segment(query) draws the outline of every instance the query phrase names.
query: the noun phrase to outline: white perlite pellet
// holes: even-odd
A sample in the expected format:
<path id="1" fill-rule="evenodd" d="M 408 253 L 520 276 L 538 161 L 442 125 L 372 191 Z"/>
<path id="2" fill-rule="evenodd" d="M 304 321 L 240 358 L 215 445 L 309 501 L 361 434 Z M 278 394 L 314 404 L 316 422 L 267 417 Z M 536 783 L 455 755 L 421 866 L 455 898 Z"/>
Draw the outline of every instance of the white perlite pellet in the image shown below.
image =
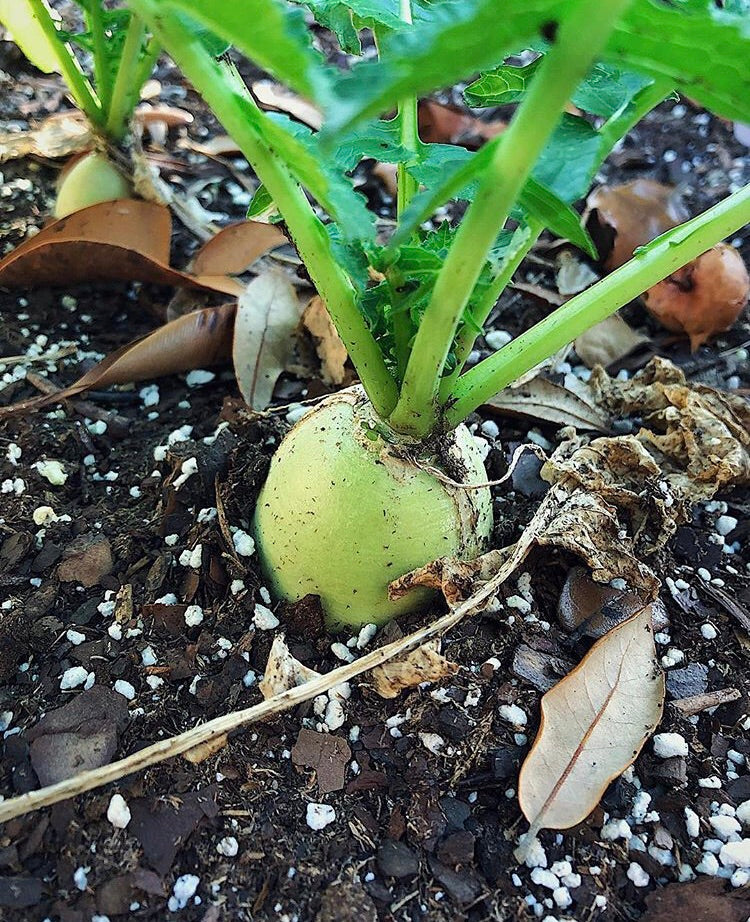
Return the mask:
<path id="1" fill-rule="evenodd" d="M 508 704 L 499 706 L 498 713 L 501 718 L 514 726 L 521 727 L 526 726 L 528 719 L 526 712 L 521 708 L 516 705 Z"/>
<path id="2" fill-rule="evenodd" d="M 750 868 L 750 838 L 746 838 L 739 841 L 729 842 L 723 845 L 719 854 L 719 859 L 724 867 Z"/>
<path id="3" fill-rule="evenodd" d="M 336 814 L 334 809 L 331 805 L 316 803 L 308 803 L 306 811 L 306 823 L 312 829 L 317 831 L 321 830 L 336 820 Z"/>
<path id="4" fill-rule="evenodd" d="M 239 846 L 237 839 L 231 835 L 226 837 L 222 838 L 216 847 L 218 853 L 226 857 L 234 857 L 238 854 Z"/>
<path id="5" fill-rule="evenodd" d="M 185 908 L 188 902 L 195 894 L 201 879 L 195 875 L 190 874 L 186 874 L 179 877 L 175 882 L 173 889 L 173 894 L 168 901 L 168 908 L 172 912 Z"/>
<path id="6" fill-rule="evenodd" d="M 248 533 L 241 529 L 236 529 L 232 535 L 232 539 L 235 551 L 238 555 L 247 557 L 252 556 L 255 550 L 255 541 Z"/>
<path id="7" fill-rule="evenodd" d="M 71 690 L 81 686 L 87 681 L 89 673 L 88 670 L 81 666 L 68 668 L 63 674 L 60 681 L 60 691 Z"/>
<path id="8" fill-rule="evenodd" d="M 131 819 L 131 812 L 126 802 L 120 793 L 112 795 L 107 811 L 107 819 L 115 828 L 122 829 L 126 828 Z"/>
<path id="9" fill-rule="evenodd" d="M 128 700 L 132 700 L 135 698 L 136 692 L 133 685 L 125 680 L 119 679 L 114 684 L 114 691 L 126 698 Z"/>
<path id="10" fill-rule="evenodd" d="M 631 862 L 627 872 L 627 876 L 637 888 L 645 887 L 649 884 L 650 878 L 649 874 L 636 862 Z"/>
<path id="11" fill-rule="evenodd" d="M 204 617 L 203 610 L 200 606 L 194 604 L 188 606 L 185 611 L 184 616 L 185 623 L 189 627 L 194 627 L 202 623 Z"/>
<path id="12" fill-rule="evenodd" d="M 688 743 L 681 734 L 675 733 L 659 733 L 654 736 L 653 741 L 654 754 L 659 758 L 666 759 L 677 756 L 688 757 Z"/>
<path id="13" fill-rule="evenodd" d="M 253 624 L 260 630 L 272 630 L 279 626 L 279 620 L 268 607 L 257 602 L 254 607 Z"/>

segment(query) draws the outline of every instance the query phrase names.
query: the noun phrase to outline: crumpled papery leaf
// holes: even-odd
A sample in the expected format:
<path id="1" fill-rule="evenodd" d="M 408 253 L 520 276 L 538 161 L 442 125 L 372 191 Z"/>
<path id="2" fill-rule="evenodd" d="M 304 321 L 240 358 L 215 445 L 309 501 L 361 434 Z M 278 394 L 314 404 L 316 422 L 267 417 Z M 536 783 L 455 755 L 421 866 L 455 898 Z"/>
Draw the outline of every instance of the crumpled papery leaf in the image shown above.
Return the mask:
<path id="1" fill-rule="evenodd" d="M 241 394 L 249 406 L 256 410 L 264 410 L 270 403 L 276 382 L 291 361 L 294 349 L 294 333 L 300 321 L 301 307 L 296 291 L 288 276 L 278 270 L 269 270 L 252 280 L 238 302 L 234 325 L 233 358 L 235 373 Z"/>
<path id="2" fill-rule="evenodd" d="M 90 124 L 83 114 L 76 111 L 52 114 L 33 129 L 21 131 L 0 131 L 0 163 L 29 156 L 36 156 L 48 159 L 62 158 L 91 148 L 94 138 Z"/>
<path id="3" fill-rule="evenodd" d="M 460 666 L 440 654 L 440 638 L 435 638 L 403 656 L 397 657 L 371 670 L 371 678 L 375 691 L 382 697 L 387 699 L 394 698 L 403 690 L 417 686 L 424 682 L 434 682 L 456 674 Z"/>
<path id="4" fill-rule="evenodd" d="M 475 610 L 486 608 L 497 591 L 535 546 L 553 546 L 584 559 L 597 583 L 623 578 L 629 589 L 653 599 L 660 583 L 643 558 L 660 550 L 682 522 L 689 519 L 692 505 L 709 499 L 721 489 L 750 482 L 750 409 L 741 398 L 701 385 L 687 385 L 683 373 L 671 363 L 657 357 L 629 382 L 618 381 L 597 368 L 592 375 L 591 386 L 601 406 L 614 416 L 639 416 L 645 424 L 638 434 L 590 440 L 571 431 L 542 468 L 539 475 L 552 485 L 517 543 L 469 562 L 442 558 L 392 582 L 389 592 L 395 599 L 417 585 L 440 590 L 452 609 L 482 589 L 482 599 Z"/>
<path id="5" fill-rule="evenodd" d="M 590 382 L 602 402 L 617 414 L 643 417 L 643 427 L 636 437 L 659 458 L 668 486 L 680 496 L 694 503 L 709 499 L 720 489 L 750 482 L 750 406 L 741 397 L 700 384 L 688 384 L 682 371 L 667 360 L 656 357 L 628 382 L 610 378 L 600 368 L 593 372 Z"/>
<path id="6" fill-rule="evenodd" d="M 509 416 L 524 416 L 563 426 L 572 426 L 579 429 L 607 432 L 611 430 L 611 417 L 601 405 L 596 403 L 595 396 L 587 385 L 573 374 L 566 374 L 561 384 L 537 374 L 534 378 L 511 385 L 490 399 L 483 407 L 487 411 Z"/>
<path id="7" fill-rule="evenodd" d="M 306 666 L 292 656 L 282 635 L 277 635 L 274 640 L 270 651 L 263 678 L 259 684 L 259 688 L 264 698 L 269 698 L 314 679 L 320 677 L 320 673 Z"/>
<path id="8" fill-rule="evenodd" d="M 524 814 L 531 824 L 530 839 L 542 828 L 566 829 L 582 821 L 598 803 L 608 784 L 631 764 L 661 719 L 665 692 L 664 677 L 658 666 L 652 628 L 650 606 L 610 631 L 597 641 L 578 666 L 546 693 L 542 700 L 542 722 L 533 747 L 523 765 L 519 780 L 519 801 Z"/>

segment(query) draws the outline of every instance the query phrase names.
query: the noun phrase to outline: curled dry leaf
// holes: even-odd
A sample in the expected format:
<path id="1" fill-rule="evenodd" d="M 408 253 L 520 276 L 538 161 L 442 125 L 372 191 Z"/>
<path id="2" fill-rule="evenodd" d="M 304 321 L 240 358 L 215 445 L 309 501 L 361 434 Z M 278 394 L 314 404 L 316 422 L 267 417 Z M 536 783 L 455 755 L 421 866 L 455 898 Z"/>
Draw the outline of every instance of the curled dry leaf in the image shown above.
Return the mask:
<path id="1" fill-rule="evenodd" d="M 587 200 L 587 208 L 591 213 L 589 229 L 604 260 L 605 268 L 610 272 L 629 260 L 636 248 L 644 245 L 687 219 L 689 215 L 682 204 L 675 188 L 649 179 L 638 179 L 621 185 L 602 185 L 592 191 Z"/>
<path id="2" fill-rule="evenodd" d="M 199 367 L 206 367 L 228 361 L 230 357 L 236 309 L 235 303 L 190 312 L 173 320 L 146 336 L 124 346 L 108 356 L 71 385 L 59 391 L 26 400 L 0 410 L 0 417 L 38 410 L 50 404 L 73 397 L 87 390 L 154 378 L 190 370 Z"/>
<path id="3" fill-rule="evenodd" d="M 50 159 L 63 158 L 91 148 L 94 139 L 90 124 L 83 114 L 78 112 L 67 112 L 51 115 L 35 128 L 24 131 L 0 131 L 0 163 L 29 156 L 34 156 Z"/>
<path id="4" fill-rule="evenodd" d="M 301 309 L 295 288 L 287 276 L 277 270 L 271 270 L 252 280 L 238 302 L 234 328 L 233 357 L 235 372 L 240 390 L 247 404 L 254 409 L 261 410 L 269 406 L 276 381 L 292 359 L 294 341 L 293 335 L 299 323 Z"/>
<path id="5" fill-rule="evenodd" d="M 254 82 L 251 87 L 252 93 L 261 108 L 274 110 L 286 113 L 316 131 L 322 127 L 323 119 L 321 111 L 311 103 L 282 85 L 270 80 L 265 79 Z"/>
<path id="6" fill-rule="evenodd" d="M 388 699 L 397 697 L 400 692 L 406 689 L 415 687 L 424 682 L 434 682 L 456 674 L 460 666 L 440 654 L 440 638 L 435 638 L 406 654 L 374 668 L 371 674 L 374 689 L 382 697 Z"/>
<path id="7" fill-rule="evenodd" d="M 192 274 L 202 276 L 238 275 L 244 272 L 266 253 L 288 242 L 287 238 L 277 226 L 261 222 L 247 220 L 229 225 L 206 242 L 193 259 L 190 268 Z"/>
<path id="8" fill-rule="evenodd" d="M 643 297 L 644 304 L 652 315 L 668 330 L 687 334 L 693 351 L 714 334 L 730 329 L 747 304 L 750 293 L 750 278 L 742 257 L 734 247 L 724 243 L 720 243 L 648 290 Z"/>
<path id="9" fill-rule="evenodd" d="M 623 358 L 648 341 L 648 337 L 633 330 L 619 314 L 615 313 L 583 333 L 575 340 L 574 345 L 577 355 L 588 368 L 593 368 L 597 365 L 607 366 Z"/>
<path id="10" fill-rule="evenodd" d="M 611 430 L 611 418 L 605 409 L 596 403 L 595 396 L 585 383 L 572 374 L 566 374 L 562 383 L 557 383 L 540 375 L 505 389 L 493 397 L 484 405 L 484 409 L 501 415 L 529 417 L 562 426 L 572 426 L 578 429 L 606 432 Z"/>
<path id="11" fill-rule="evenodd" d="M 635 759 L 661 718 L 665 691 L 663 674 L 657 665 L 650 610 L 647 606 L 639 613 L 612 630 L 597 641 L 578 666 L 543 697 L 541 726 L 533 747 L 522 767 L 519 782 L 519 802 L 531 826 L 532 837 L 541 828 L 566 829 L 582 821 L 598 803 L 608 784 L 622 773 Z"/>
<path id="12" fill-rule="evenodd" d="M 325 304 L 319 296 L 314 296 L 307 305 L 302 315 L 302 324 L 314 340 L 316 351 L 321 363 L 321 376 L 324 382 L 331 385 L 340 385 L 344 383 L 346 376 L 345 367 L 348 356 L 346 348 L 337 331 L 332 321 Z"/>
<path id="13" fill-rule="evenodd" d="M 0 261 L 0 286 L 9 287 L 68 286 L 87 282 L 107 280 L 140 281 L 164 285 L 186 286 L 237 295 L 242 287 L 233 279 L 225 277 L 191 275 L 169 266 L 169 255 L 172 224 L 169 209 L 151 202 L 126 199 L 94 205 L 47 225 L 40 233 L 24 242 Z"/>
<path id="14" fill-rule="evenodd" d="M 274 640 L 270 651 L 263 678 L 259 684 L 259 688 L 264 698 L 268 699 L 290 689 L 304 684 L 309 681 L 320 678 L 320 674 L 306 666 L 292 656 L 282 635 L 277 635 Z"/>
<path id="15" fill-rule="evenodd" d="M 459 107 L 444 104 L 432 99 L 427 99 L 419 101 L 418 112 L 419 132 L 421 140 L 425 143 L 455 144 L 476 150 L 481 144 L 503 132 L 507 126 L 506 122 L 498 120 L 492 121 L 485 121 L 468 113 Z"/>
<path id="16" fill-rule="evenodd" d="M 541 477 L 552 485 L 516 544 L 489 552 L 472 562 L 443 558 L 396 580 L 389 589 L 395 598 L 417 585 L 440 590 L 452 608 L 481 591 L 483 607 L 535 546 L 553 546 L 583 558 L 597 582 L 607 583 L 617 577 L 625 580 L 629 589 L 652 599 L 660 583 L 644 559 L 660 550 L 682 522 L 689 520 L 693 504 L 710 499 L 721 489 L 750 483 L 750 409 L 741 398 L 701 385 L 687 385 L 683 373 L 665 359 L 655 359 L 632 379 L 624 382 L 609 377 L 601 368 L 595 369 L 589 384 L 598 405 L 613 416 L 642 418 L 645 424 L 638 434 L 589 440 L 570 432 L 541 470 Z"/>

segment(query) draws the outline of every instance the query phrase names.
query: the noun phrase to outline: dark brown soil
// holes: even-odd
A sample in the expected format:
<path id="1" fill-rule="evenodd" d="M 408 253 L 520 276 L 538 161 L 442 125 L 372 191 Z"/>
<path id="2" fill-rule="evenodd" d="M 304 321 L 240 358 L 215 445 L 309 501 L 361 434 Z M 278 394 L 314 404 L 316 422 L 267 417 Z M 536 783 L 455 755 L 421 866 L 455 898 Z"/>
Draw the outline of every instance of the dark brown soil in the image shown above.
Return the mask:
<path id="1" fill-rule="evenodd" d="M 689 721 L 668 706 L 662 728 L 688 740 L 689 757 L 659 760 L 648 746 L 631 771 L 612 785 L 599 808 L 575 831 L 541 833 L 549 865 L 567 859 L 582 879 L 566 909 L 512 857 L 517 838 L 525 827 L 515 794 L 518 768 L 538 727 L 540 690 L 513 671 L 519 645 L 575 663 L 590 643 L 567 635 L 555 618 L 558 595 L 572 561 L 542 553 L 530 562 L 533 618 L 508 621 L 509 609 L 467 621 L 447 636 L 443 652 L 462 666 L 455 679 L 384 702 L 363 682 L 354 684 L 337 737 L 344 786 L 321 795 L 324 778 L 290 757 L 302 731 L 318 733 L 322 720 L 310 704 L 241 735 L 199 765 L 178 759 L 114 785 L 0 827 L 0 919 L 14 922 L 149 919 L 346 920 L 671 919 L 645 902 L 699 865 L 712 814 L 750 799 L 749 642 L 736 613 L 749 617 L 748 493 L 737 493 L 695 513 L 656 565 L 660 576 L 689 583 L 678 599 L 664 589 L 671 642 L 685 656 L 670 680 L 670 697 L 734 686 L 742 698 Z M 60 690 L 62 675 L 77 666 L 96 676 L 94 688 L 133 686 L 126 717 L 116 734 L 115 758 L 260 698 L 258 687 L 275 631 L 252 630 L 254 605 L 265 599 L 255 557 L 240 557 L 227 542 L 214 515 L 219 491 L 230 525 L 248 530 L 255 498 L 274 448 L 286 427 L 285 411 L 255 420 L 242 410 L 230 370 L 220 370 L 208 384 L 189 389 L 183 375 L 158 381 L 158 402 L 146 408 L 138 387 L 88 395 L 86 403 L 5 422 L 0 431 L 0 524 L 0 708 L 6 728 L 0 783 L 5 798 L 37 787 L 44 760 L 28 737 L 42 716 L 86 693 Z M 74 342 L 80 352 L 48 369 L 47 379 L 58 385 L 72 381 L 95 353 L 107 353 L 163 320 L 171 292 L 132 284 L 0 293 L 0 355 L 12 356 Z M 690 210 L 699 211 L 750 178 L 747 155 L 727 125 L 684 102 L 664 104 L 628 139 L 603 173 L 615 181 L 646 175 L 682 184 Z M 658 329 L 638 306 L 629 308 L 630 321 L 652 334 L 652 350 L 679 363 L 691 379 L 735 390 L 750 387 L 748 318 L 691 356 L 684 341 Z M 51 200 L 56 167 L 43 162 L 4 163 L 0 215 L 5 252 L 43 222 Z M 47 82 L 27 74 L 12 50 L 0 43 L 0 65 L 15 81 L 0 110 L 4 122 L 41 117 L 60 103 Z M 533 465 L 495 496 L 497 546 L 516 540 L 544 490 Z M 278 612 L 293 655 L 321 672 L 339 665 L 314 609 Z M 236 221 L 245 215 L 235 178 L 217 163 L 187 161 L 170 140 L 170 153 L 183 159 L 182 182 L 215 176 L 199 197 L 205 207 Z M 488 456 L 488 474 L 499 477 L 530 428 L 554 445 L 554 426 L 503 421 Z M 512 291 L 498 308 L 493 327 L 515 333 L 550 310 L 549 304 Z M 721 920 L 740 903 L 749 916 L 748 891 L 699 873 L 699 895 Z M 553 287 L 547 240 L 522 272 L 527 282 Z M 321 383 L 286 378 L 278 390 L 279 405 L 322 391 Z M 640 847 L 600 835 L 606 819 L 629 817 Z M 110 798 L 119 791 L 133 814 L 127 830 L 117 829 L 106 819 Z M 196 875 L 198 888 L 174 914 L 167 904 L 180 875 Z M 33 466 L 42 459 L 61 460 L 69 476 L 63 486 L 52 486 Z M 310 802 L 333 806 L 336 819 L 322 830 L 311 829 L 305 818 Z M 217 130 L 192 93 L 187 93 L 197 139 Z M 22 376 L 0 390 L 2 405 L 38 392 Z M 529 717 L 522 733 L 500 718 L 498 706 L 517 703 Z M 175 72 L 161 71 L 166 100 L 187 105 Z M 739 520 L 725 540 L 736 552 L 724 554 L 715 527 L 720 513 Z M 633 802 L 640 788 L 651 796 L 647 824 L 633 818 Z M 177 491 L 173 483 L 184 459 L 196 458 L 199 471 Z M 194 243 L 186 230 L 175 234 L 176 261 L 183 266 Z M 702 834 L 692 839 L 685 828 L 685 806 L 699 814 Z M 50 506 L 61 520 L 40 527 L 32 518 L 39 506 Z M 200 605 L 204 619 L 188 628 L 183 617 L 186 605 Z M 415 617 L 383 632 L 393 637 L 420 623 Z M 646 887 L 633 882 L 632 862 L 650 875 Z M 646 349 L 622 366 L 633 371 L 650 357 Z M 201 545 L 200 560 L 186 566 L 179 557 Z M 82 721 L 74 732 L 80 742 L 93 724 Z M 367 191 L 391 204 L 370 177 Z M 698 784 L 712 775 L 722 780 L 720 789 Z M 738 243 L 750 263 L 747 230 Z M 715 582 L 706 584 L 695 572 L 707 568 Z M 32 376 L 47 365 L 23 361 Z M 717 630 L 713 640 L 700 633 L 707 622 Z M 120 589 L 132 588 L 132 609 Z"/>

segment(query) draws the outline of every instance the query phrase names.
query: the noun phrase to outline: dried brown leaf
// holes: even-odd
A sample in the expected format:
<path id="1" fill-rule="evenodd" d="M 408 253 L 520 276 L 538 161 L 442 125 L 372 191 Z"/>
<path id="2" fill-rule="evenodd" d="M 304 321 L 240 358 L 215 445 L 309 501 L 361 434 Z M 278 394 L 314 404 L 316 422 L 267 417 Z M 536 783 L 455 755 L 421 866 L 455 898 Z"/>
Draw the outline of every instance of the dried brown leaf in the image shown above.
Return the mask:
<path id="1" fill-rule="evenodd" d="M 388 699 L 397 697 L 404 689 L 415 687 L 424 682 L 434 682 L 456 674 L 460 666 L 440 654 L 440 640 L 434 638 L 416 649 L 373 669 L 371 674 L 375 691 L 382 697 Z"/>
<path id="2" fill-rule="evenodd" d="M 287 690 L 304 684 L 309 681 L 320 678 L 320 674 L 306 666 L 292 656 L 282 635 L 277 635 L 274 639 L 264 673 L 264 677 L 259 684 L 259 688 L 264 698 L 268 699 Z"/>
<path id="3" fill-rule="evenodd" d="M 126 199 L 94 205 L 47 225 L 40 233 L 24 242 L 0 261 L 0 285 L 7 287 L 69 286 L 86 282 L 109 280 L 141 281 L 165 285 L 185 286 L 237 295 L 242 288 L 235 280 L 227 277 L 195 276 L 169 267 L 169 255 L 172 222 L 169 210 L 163 206 L 150 202 Z"/>
<path id="4" fill-rule="evenodd" d="M 215 276 L 238 275 L 244 272 L 262 256 L 271 250 L 288 242 L 286 237 L 277 226 L 260 222 L 248 220 L 227 226 L 206 242 L 193 259 L 190 270 L 192 274 L 200 276 Z"/>
<path id="5" fill-rule="evenodd" d="M 300 320 L 300 304 L 295 290 L 287 276 L 277 270 L 271 270 L 252 280 L 238 302 L 234 328 L 233 357 L 235 372 L 240 391 L 247 404 L 255 410 L 265 409 L 270 403 L 276 382 L 291 360 L 294 346 L 293 335 Z"/>
<path id="6" fill-rule="evenodd" d="M 346 348 L 338 333 L 332 321 L 325 304 L 319 296 L 314 296 L 307 305 L 302 315 L 302 324 L 312 337 L 315 343 L 316 351 L 321 363 L 321 375 L 324 382 L 333 385 L 340 385 L 344 383 L 346 375 L 345 367 L 348 356 Z"/>
<path id="7" fill-rule="evenodd" d="M 604 408 L 596 403 L 596 395 L 579 379 L 572 375 L 567 375 L 561 385 L 539 375 L 518 385 L 507 388 L 493 397 L 484 405 L 484 409 L 504 415 L 529 417 L 562 426 L 573 426 L 578 429 L 606 432 L 611 429 L 611 418 Z"/>
<path id="8" fill-rule="evenodd" d="M 625 320 L 617 313 L 611 315 L 576 338 L 574 345 L 577 355 L 589 369 L 597 365 L 607 366 L 623 358 L 648 341 L 648 337 L 633 330 Z"/>
<path id="9" fill-rule="evenodd" d="M 62 390 L 24 401 L 0 410 L 0 417 L 27 412 L 73 397 L 86 390 L 149 379 L 225 362 L 230 359 L 236 307 L 233 303 L 189 313 L 179 317 L 147 335 L 116 350 L 75 382 Z"/>
<path id="10" fill-rule="evenodd" d="M 619 267 L 630 259 L 635 249 L 646 244 L 661 234 L 685 221 L 688 216 L 675 188 L 649 179 L 638 179 L 627 183 L 613 186 L 605 185 L 594 188 L 587 200 L 587 208 L 596 213 L 594 217 L 599 227 L 594 225 L 589 228 L 598 244 L 600 252 L 606 251 L 605 267 L 610 271 Z"/>
<path id="11" fill-rule="evenodd" d="M 34 156 L 50 159 L 63 158 L 90 148 L 94 139 L 90 124 L 80 112 L 66 112 L 51 115 L 38 126 L 29 130 L 20 132 L 0 131 L 0 163 L 29 156 Z"/>
<path id="12" fill-rule="evenodd" d="M 255 81 L 250 88 L 254 96 L 261 108 L 284 112 L 316 131 L 322 127 L 323 119 L 321 111 L 311 103 L 282 85 L 268 79 Z"/>
<path id="13" fill-rule="evenodd" d="M 566 829 L 582 821 L 598 803 L 608 784 L 632 763 L 661 718 L 664 698 L 664 677 L 657 665 L 650 610 L 647 606 L 641 612 L 603 636 L 591 649 L 578 666 L 543 697 L 541 726 L 533 747 L 522 767 L 519 782 L 519 803 L 535 834 L 541 828 Z"/>

